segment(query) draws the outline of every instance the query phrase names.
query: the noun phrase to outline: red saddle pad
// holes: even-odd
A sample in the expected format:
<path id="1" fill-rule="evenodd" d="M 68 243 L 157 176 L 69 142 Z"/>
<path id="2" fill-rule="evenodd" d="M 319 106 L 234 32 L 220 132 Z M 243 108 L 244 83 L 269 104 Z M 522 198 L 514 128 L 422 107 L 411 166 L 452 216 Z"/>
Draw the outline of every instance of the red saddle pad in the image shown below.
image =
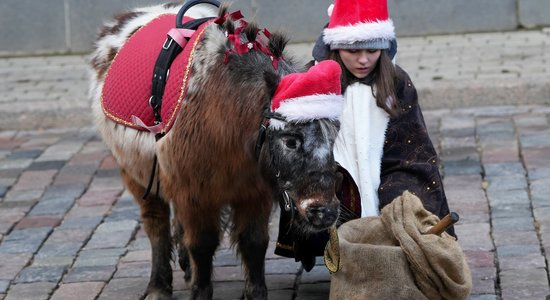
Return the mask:
<path id="1" fill-rule="evenodd" d="M 140 130 L 148 130 L 132 121 L 132 116 L 138 117 L 147 126 L 154 126 L 154 120 L 153 111 L 149 105 L 154 65 L 167 36 L 168 31 L 175 27 L 176 14 L 164 14 L 149 22 L 133 34 L 122 47 L 113 60 L 106 76 L 102 91 L 101 101 L 103 110 L 106 116 L 117 123 Z M 206 22 L 197 29 L 183 50 L 175 59 L 171 65 L 162 102 L 161 113 L 163 123 L 160 132 L 167 132 L 172 126 L 184 100 L 189 80 L 195 46 L 200 41 L 208 22 Z"/>

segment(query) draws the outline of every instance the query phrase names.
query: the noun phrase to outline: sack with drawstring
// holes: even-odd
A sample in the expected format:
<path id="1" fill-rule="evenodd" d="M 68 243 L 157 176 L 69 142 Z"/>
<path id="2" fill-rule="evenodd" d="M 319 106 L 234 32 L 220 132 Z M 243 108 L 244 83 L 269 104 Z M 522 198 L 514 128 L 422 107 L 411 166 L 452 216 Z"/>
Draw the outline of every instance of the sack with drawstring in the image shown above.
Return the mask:
<path id="1" fill-rule="evenodd" d="M 444 232 L 440 235 L 425 233 L 438 222 L 439 218 L 423 208 L 420 199 L 409 192 L 405 192 L 381 210 L 381 216 L 363 218 L 350 221 L 339 227 L 337 235 L 333 234 L 326 248 L 325 263 L 331 272 L 330 299 L 456 299 L 467 299 L 472 287 L 471 274 L 464 255 L 455 238 Z"/>

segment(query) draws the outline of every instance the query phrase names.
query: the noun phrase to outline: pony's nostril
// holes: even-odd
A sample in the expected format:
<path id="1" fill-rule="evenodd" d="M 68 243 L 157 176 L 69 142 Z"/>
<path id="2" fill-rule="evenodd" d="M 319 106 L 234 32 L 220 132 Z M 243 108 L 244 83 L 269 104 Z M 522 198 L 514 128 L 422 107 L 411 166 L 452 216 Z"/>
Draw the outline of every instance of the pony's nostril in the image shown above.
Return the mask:
<path id="1" fill-rule="evenodd" d="M 335 218 L 331 216 L 331 210 L 325 207 L 312 207 L 314 208 L 309 208 L 307 211 L 307 217 L 310 223 L 314 225 L 315 226 L 328 226 L 332 224 L 335 220 Z"/>

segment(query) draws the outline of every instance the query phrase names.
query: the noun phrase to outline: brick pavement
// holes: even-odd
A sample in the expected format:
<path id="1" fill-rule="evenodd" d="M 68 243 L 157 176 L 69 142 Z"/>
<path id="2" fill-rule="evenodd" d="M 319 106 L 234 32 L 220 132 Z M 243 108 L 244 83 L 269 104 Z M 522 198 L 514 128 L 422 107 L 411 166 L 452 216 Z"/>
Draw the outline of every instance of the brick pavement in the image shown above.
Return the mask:
<path id="1" fill-rule="evenodd" d="M 445 185 L 451 208 L 461 214 L 461 220 L 456 226 L 459 242 L 468 258 L 474 280 L 472 299 L 540 299 L 550 294 L 548 260 L 550 241 L 550 105 L 548 58 L 549 31 L 545 29 L 522 32 L 444 36 L 400 39 L 399 63 L 408 71 L 419 90 L 431 136 L 442 158 Z M 0 98 L 0 299 L 137 299 L 142 295 L 148 281 L 150 254 L 149 244 L 140 226 L 138 208 L 122 187 L 116 163 L 90 126 L 84 56 L 51 56 L 24 58 L 0 58 L 0 86 L 4 97 Z M 268 251 L 266 266 L 270 299 L 327 299 L 330 276 L 321 263 L 307 274 L 292 260 L 274 256 L 272 242 Z M 225 243 L 218 253 L 215 263 L 215 298 L 220 299 L 237 299 L 242 288 L 242 272 L 233 252 Z M 174 283 L 176 299 L 184 299 L 188 292 L 180 268 L 175 266 Z M 294 45 L 290 48 L 301 54 L 312 45 Z M 277 226 L 275 221 L 271 227 L 272 240 L 276 237 Z M 434 104 L 444 90 L 449 97 Z M 513 102 L 520 105 L 494 105 Z"/>
<path id="2" fill-rule="evenodd" d="M 82 299 L 137 299 L 142 295 L 147 284 L 150 267 L 150 251 L 148 241 L 140 226 L 138 209 L 129 195 L 123 189 L 116 164 L 92 128 L 74 128 L 31 131 L 4 131 L 0 133 L 0 299 L 73 299 L 77 296 Z M 451 208 L 462 216 L 456 227 L 459 242 L 468 258 L 474 281 L 472 299 L 540 299 L 550 294 L 547 265 L 550 242 L 550 197 L 550 105 L 524 105 L 520 106 L 497 106 L 457 109 L 427 110 L 425 114 L 431 136 L 441 155 L 445 185 Z M 330 277 L 322 262 L 309 273 L 303 272 L 299 263 L 273 255 L 273 240 L 267 253 L 266 268 L 270 299 L 327 299 Z M 219 251 L 215 263 L 215 299 L 237 299 L 243 286 L 243 275 L 234 253 L 225 243 Z M 175 299 L 184 299 L 188 293 L 180 267 L 175 267 L 174 277 Z M 272 221 L 271 232 L 272 240 L 276 237 L 277 223 Z"/>

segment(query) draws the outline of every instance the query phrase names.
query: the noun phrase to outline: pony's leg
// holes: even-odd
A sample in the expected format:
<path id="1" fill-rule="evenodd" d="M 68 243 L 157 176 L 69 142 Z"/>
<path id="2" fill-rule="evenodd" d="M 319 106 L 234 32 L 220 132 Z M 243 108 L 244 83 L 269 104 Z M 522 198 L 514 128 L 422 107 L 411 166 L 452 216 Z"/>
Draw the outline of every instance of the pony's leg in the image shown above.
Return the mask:
<path id="1" fill-rule="evenodd" d="M 172 269 L 170 264 L 171 256 L 170 215 L 170 206 L 164 200 L 157 197 L 154 191 L 145 199 L 141 199 L 146 189 L 132 179 L 126 171 L 122 168 L 121 173 L 125 185 L 133 196 L 135 200 L 140 206 L 141 216 L 144 225 L 144 229 L 147 234 L 150 241 L 152 253 L 152 266 L 149 284 L 146 291 L 148 300 L 159 299 L 171 299 L 172 291 Z"/>
<path id="2" fill-rule="evenodd" d="M 174 230 L 174 234 L 173 239 L 177 245 L 178 249 L 177 248 L 178 256 L 178 262 L 185 275 L 184 276 L 185 281 L 188 282 L 191 278 L 192 273 L 191 272 L 191 267 L 190 263 L 189 256 L 187 249 L 183 242 L 184 229 L 182 224 L 175 218 Z"/>
<path id="3" fill-rule="evenodd" d="M 267 289 L 265 281 L 265 256 L 269 240 L 268 226 L 271 209 L 271 201 L 262 202 L 256 199 L 253 201 L 248 201 L 246 205 L 233 206 L 234 214 L 233 220 L 234 226 L 234 230 L 232 234 L 232 239 L 237 242 L 242 261 L 244 265 L 246 280 L 243 295 L 243 299 L 267 299 Z"/>
<path id="4" fill-rule="evenodd" d="M 184 229 L 183 242 L 187 251 L 191 264 L 192 275 L 191 292 L 191 299 L 212 299 L 213 295 L 213 289 L 211 279 L 213 268 L 212 264 L 214 254 L 220 242 L 220 232 L 219 209 L 205 205 L 206 201 L 196 200 L 190 200 L 196 203 L 193 205 L 188 205 L 183 209 L 176 209 L 177 216 Z M 180 201 L 174 201 L 176 207 L 182 208 Z"/>

